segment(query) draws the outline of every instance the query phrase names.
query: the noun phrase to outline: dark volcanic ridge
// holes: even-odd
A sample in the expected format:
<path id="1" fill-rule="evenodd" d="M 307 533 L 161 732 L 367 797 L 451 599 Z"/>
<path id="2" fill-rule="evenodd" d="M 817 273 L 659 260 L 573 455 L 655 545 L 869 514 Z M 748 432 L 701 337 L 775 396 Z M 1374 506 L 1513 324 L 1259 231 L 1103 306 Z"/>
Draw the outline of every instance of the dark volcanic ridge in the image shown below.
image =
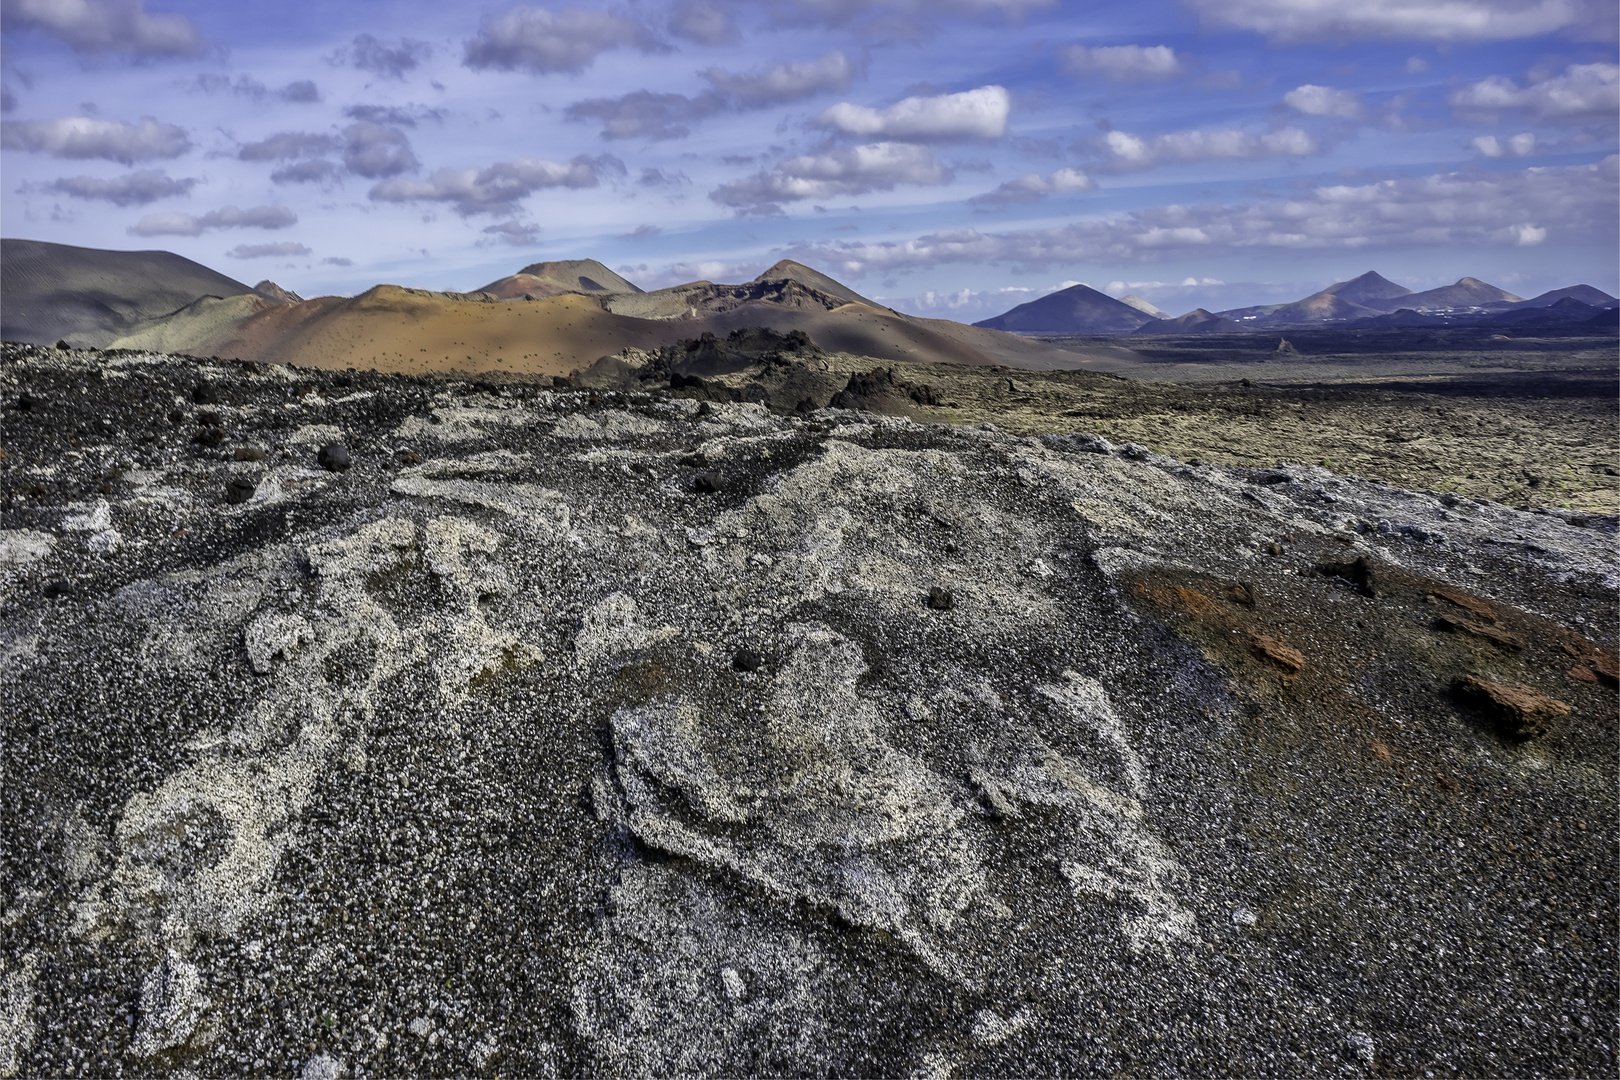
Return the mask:
<path id="1" fill-rule="evenodd" d="M 1612 527 L 1403 490 L 1310 467 L 1216 468 L 1082 435 L 1031 437 L 832 408 L 779 417 L 761 405 L 628 390 L 563 388 L 6 346 L 0 354 L 0 709 L 0 847 L 5 856 L 0 1067 L 18 1075 L 1040 1074 L 1566 1075 L 1609 1072 L 1616 1021 L 1616 597 Z M 721 366 L 751 347 L 809 361 L 800 342 L 715 337 L 690 350 Z M 845 390 L 893 398 L 906 380 L 890 371 Z"/>

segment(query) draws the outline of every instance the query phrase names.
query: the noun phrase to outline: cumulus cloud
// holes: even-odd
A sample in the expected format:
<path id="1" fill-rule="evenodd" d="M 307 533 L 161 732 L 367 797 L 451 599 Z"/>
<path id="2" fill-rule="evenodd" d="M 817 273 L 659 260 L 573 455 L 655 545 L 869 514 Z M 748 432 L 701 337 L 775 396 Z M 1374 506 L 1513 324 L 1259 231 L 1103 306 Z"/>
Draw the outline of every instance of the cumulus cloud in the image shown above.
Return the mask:
<path id="1" fill-rule="evenodd" d="M 280 185 L 292 183 L 318 183 L 324 185 L 335 183 L 342 176 L 342 171 L 336 164 L 324 159 L 316 159 L 296 162 L 276 169 L 269 176 L 273 183 Z"/>
<path id="2" fill-rule="evenodd" d="M 834 51 L 815 61 L 802 64 L 778 63 L 756 73 L 733 74 L 717 67 L 700 73 L 715 89 L 697 96 L 639 90 L 614 98 L 586 99 L 569 105 L 564 112 L 568 120 L 600 122 L 603 139 L 645 138 L 656 141 L 687 137 L 693 125 L 725 109 L 744 110 L 762 108 L 849 86 L 854 68 L 842 52 Z"/>
<path id="3" fill-rule="evenodd" d="M 126 230 L 133 235 L 142 236 L 177 235 L 184 236 L 197 236 L 214 229 L 252 227 L 274 229 L 289 227 L 298 221 L 296 214 L 286 206 L 268 205 L 243 209 L 230 205 L 199 216 L 177 212 L 165 212 L 146 215 L 138 223 Z"/>
<path id="4" fill-rule="evenodd" d="M 399 178 L 384 181 L 372 187 L 368 197 L 381 202 L 440 201 L 454 203 L 456 211 L 462 215 L 514 213 L 520 200 L 540 189 L 561 187 L 578 189 L 597 186 L 601 172 L 624 172 L 624 165 L 616 159 L 605 156 L 597 158 L 579 156 L 566 163 L 530 158 L 495 164 L 481 170 L 472 168 L 447 168 L 436 170 L 425 181 Z"/>
<path id="5" fill-rule="evenodd" d="M 1004 183 L 993 191 L 975 197 L 969 200 L 973 204 L 984 206 L 1001 206 L 1033 202 L 1047 195 L 1069 193 L 1094 189 L 1097 185 L 1088 175 L 1076 169 L 1065 168 L 1044 176 L 1035 172 Z"/>
<path id="6" fill-rule="evenodd" d="M 1008 21 L 1019 21 L 1029 12 L 1057 6 L 1058 0 L 767 0 L 764 5 L 770 12 L 772 21 L 780 25 L 814 25 L 834 27 L 855 23 L 862 28 L 889 37 L 917 37 L 926 27 L 927 22 L 946 15 L 971 18 L 998 18 Z"/>
<path id="7" fill-rule="evenodd" d="M 1363 39 L 1400 39 L 1462 42 L 1519 39 L 1561 31 L 1582 34 L 1598 32 L 1613 22 L 1612 7 L 1598 0 L 1429 0 L 1420 4 L 1405 0 L 1360 0 L 1352 5 L 1333 0 L 1186 0 L 1208 25 L 1252 30 L 1279 41 Z"/>
<path id="8" fill-rule="evenodd" d="M 475 69 L 526 70 L 539 74 L 584 71 L 602 52 L 630 46 L 649 52 L 660 47 L 644 27 L 630 19 L 600 11 L 569 6 L 552 11 L 545 8 L 517 5 L 498 15 L 482 17 L 478 34 L 464 43 L 464 64 Z"/>
<path id="9" fill-rule="evenodd" d="M 1005 263 L 1027 268 L 1088 261 L 1141 262 L 1199 254 L 1218 259 L 1246 251 L 1395 251 L 1489 244 L 1531 245 L 1556 234 L 1611 248 L 1620 239 L 1614 190 L 1620 178 L 1620 157 L 1612 156 L 1597 164 L 1485 174 L 1447 173 L 1387 180 L 1369 184 L 1320 186 L 1302 197 L 1269 199 L 1251 203 L 1156 207 L 1105 220 L 1079 222 L 1051 229 L 983 233 L 974 229 L 946 230 L 903 242 L 853 242 L 799 246 L 785 254 L 850 277 L 951 263 Z"/>
<path id="10" fill-rule="evenodd" d="M 404 133 L 396 128 L 368 122 L 361 122 L 346 127 L 343 132 L 343 163 L 350 172 L 369 179 L 382 179 L 418 169 L 419 164 Z"/>
<path id="11" fill-rule="evenodd" d="M 1134 45 L 1090 47 L 1075 45 L 1060 51 L 1060 60 L 1066 70 L 1075 75 L 1098 75 L 1111 81 L 1122 82 L 1171 79 L 1185 72 L 1185 64 L 1172 48 L 1162 45 L 1145 47 Z"/>
<path id="12" fill-rule="evenodd" d="M 280 132 L 260 141 L 242 145 L 238 150 L 237 156 L 241 161 L 255 161 L 285 160 L 317 156 L 335 150 L 340 144 L 333 136 L 317 133 L 293 132 Z"/>
<path id="13" fill-rule="evenodd" d="M 1484 157 L 1495 159 L 1511 156 L 1516 157 L 1525 157 L 1533 154 L 1536 148 L 1537 139 L 1534 133 L 1524 132 L 1510 137 L 1504 140 L 1499 139 L 1494 135 L 1478 136 L 1469 143 Z"/>
<path id="14" fill-rule="evenodd" d="M 973 139 L 996 139 L 1005 136 L 1011 96 L 1002 86 L 989 85 L 965 92 L 925 97 L 909 97 L 885 109 L 879 110 L 847 103 L 839 103 L 822 112 L 815 122 L 820 126 L 856 136 L 928 142 Z"/>
<path id="15" fill-rule="evenodd" d="M 762 107 L 800 100 L 824 92 L 848 89 L 854 75 L 854 67 L 842 51 L 832 51 L 817 60 L 805 63 L 778 62 L 759 72 L 734 74 L 717 67 L 699 73 L 727 100 L 741 107 Z"/>
<path id="16" fill-rule="evenodd" d="M 339 50 L 331 59 L 333 63 L 345 64 L 386 78 L 401 79 L 432 54 L 432 47 L 426 42 L 402 37 L 396 46 L 386 46 L 372 34 L 364 33 L 355 37 L 349 47 Z"/>
<path id="17" fill-rule="evenodd" d="M 1117 130 L 1108 132 L 1102 139 L 1103 145 L 1112 156 L 1113 167 L 1121 169 L 1142 169 L 1170 163 L 1230 159 L 1251 159 L 1286 156 L 1310 156 L 1321 149 L 1315 139 L 1299 128 L 1286 127 L 1276 131 L 1257 134 L 1234 129 L 1220 130 L 1189 130 L 1144 137 Z"/>
<path id="18" fill-rule="evenodd" d="M 274 242 L 262 244 L 240 244 L 226 253 L 230 256 L 239 259 L 251 259 L 267 257 L 307 256 L 313 253 L 306 245 L 296 242 Z"/>
<path id="19" fill-rule="evenodd" d="M 1467 86 L 1450 95 L 1450 104 L 1462 111 L 1519 111 L 1548 122 L 1580 122 L 1613 117 L 1620 111 L 1620 65 L 1605 63 L 1569 65 L 1561 74 L 1521 86 L 1504 76 L 1494 76 Z"/>
<path id="20" fill-rule="evenodd" d="M 0 121 L 0 147 L 46 153 L 59 158 L 83 159 L 100 158 L 131 165 L 139 161 L 175 158 L 188 151 L 192 145 L 184 129 L 176 125 L 162 124 L 147 116 L 136 125 L 94 117 L 61 117 L 47 121 Z"/>
<path id="21" fill-rule="evenodd" d="M 207 46 L 196 26 L 182 15 L 146 13 L 143 0 L 7 0 L 3 10 L 5 27 L 36 30 L 62 41 L 74 50 L 85 53 L 117 53 L 139 58 L 199 56 Z"/>
<path id="22" fill-rule="evenodd" d="M 190 191 L 199 181 L 194 178 L 173 178 L 160 171 L 150 170 L 139 170 L 111 180 L 82 176 L 57 179 L 47 187 L 51 190 L 80 199 L 108 201 L 118 206 L 144 205 L 163 198 L 189 195 Z"/>
<path id="23" fill-rule="evenodd" d="M 846 148 L 830 148 L 817 153 L 785 159 L 772 169 L 716 188 L 709 196 L 712 200 L 746 214 L 780 214 L 782 202 L 856 195 L 872 191 L 888 191 L 901 184 L 938 185 L 947 182 L 951 174 L 926 147 L 898 142 L 881 142 Z"/>
<path id="24" fill-rule="evenodd" d="M 719 111 L 724 103 L 718 95 L 701 95 L 695 98 L 677 93 L 658 93 L 646 90 L 638 90 L 616 98 L 587 99 L 568 105 L 564 115 L 570 121 L 595 121 L 602 125 L 601 134 L 604 139 L 646 138 L 654 141 L 682 138 L 690 134 L 691 125 Z"/>
<path id="25" fill-rule="evenodd" d="M 687 0 L 675 5 L 670 14 L 668 28 L 672 35 L 707 45 L 731 44 L 739 40 L 739 33 L 728 12 L 718 5 Z"/>
<path id="26" fill-rule="evenodd" d="M 239 76 L 233 81 L 230 77 L 214 73 L 204 73 L 197 77 L 196 84 L 204 93 L 215 94 L 228 93 L 262 103 L 273 100 L 291 103 L 314 103 L 322 100 L 318 86 L 311 80 L 299 80 L 273 91 L 263 83 L 246 75 Z"/>
<path id="27" fill-rule="evenodd" d="M 446 110 L 415 104 L 405 106 L 357 105 L 346 107 L 343 111 L 344 117 L 373 123 L 403 127 L 415 127 L 420 120 L 443 121 Z"/>
<path id="28" fill-rule="evenodd" d="M 514 246 L 531 246 L 538 243 L 541 230 L 538 226 L 522 223 L 514 219 L 485 227 L 481 231 L 494 240 Z"/>
<path id="29" fill-rule="evenodd" d="M 1359 93 L 1312 84 L 1304 84 L 1285 94 L 1283 100 L 1288 107 L 1304 115 L 1357 120 L 1364 115 L 1364 109 Z"/>

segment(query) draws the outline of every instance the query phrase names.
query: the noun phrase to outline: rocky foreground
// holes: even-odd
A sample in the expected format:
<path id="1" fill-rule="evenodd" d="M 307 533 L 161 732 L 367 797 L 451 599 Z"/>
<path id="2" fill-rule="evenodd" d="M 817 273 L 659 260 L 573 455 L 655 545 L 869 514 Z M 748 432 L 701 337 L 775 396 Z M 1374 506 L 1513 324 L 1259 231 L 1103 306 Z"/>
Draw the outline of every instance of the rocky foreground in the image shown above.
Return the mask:
<path id="1" fill-rule="evenodd" d="M 1616 595 L 1613 522 L 1402 491 L 1300 465 L 1252 470 L 1192 464 L 1083 436 L 1020 437 L 829 408 L 783 417 L 754 404 L 7 347 L 0 368 L 0 769 L 0 1074 L 10 1075 L 1097 1074 L 1571 1075 L 1613 1072 L 1616 1022 Z"/>

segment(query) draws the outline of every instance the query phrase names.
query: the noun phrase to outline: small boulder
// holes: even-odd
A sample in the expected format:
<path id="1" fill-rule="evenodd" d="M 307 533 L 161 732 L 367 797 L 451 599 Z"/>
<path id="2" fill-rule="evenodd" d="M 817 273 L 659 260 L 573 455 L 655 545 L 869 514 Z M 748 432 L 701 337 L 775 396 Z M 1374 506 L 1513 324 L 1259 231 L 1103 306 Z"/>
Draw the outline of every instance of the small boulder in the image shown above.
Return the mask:
<path id="1" fill-rule="evenodd" d="M 225 498 L 227 503 L 233 505 L 241 504 L 250 500 L 256 492 L 257 484 L 252 478 L 245 476 L 236 476 L 226 485 Z"/>
<path id="2" fill-rule="evenodd" d="M 351 457 L 348 449 L 343 443 L 333 442 L 322 446 L 318 452 L 317 459 L 319 465 L 328 471 L 337 472 L 347 470 L 351 464 Z"/>
<path id="3" fill-rule="evenodd" d="M 1572 710 L 1568 704 L 1546 696 L 1526 686 L 1499 683 L 1468 674 L 1456 680 L 1451 688 L 1457 698 L 1483 712 L 1504 733 L 1517 739 L 1528 739 L 1543 734 L 1552 720 L 1567 714 Z"/>
<path id="4" fill-rule="evenodd" d="M 931 610 L 944 611 L 953 609 L 955 605 L 953 596 L 950 591 L 938 586 L 930 587 L 927 604 Z"/>
<path id="5" fill-rule="evenodd" d="M 264 462 L 267 458 L 265 451 L 256 447 L 237 447 L 233 453 L 233 460 L 240 462 Z"/>
<path id="6" fill-rule="evenodd" d="M 742 672 L 755 672 L 763 665 L 763 658 L 761 654 L 751 649 L 741 648 L 735 652 L 732 661 L 733 669 Z"/>

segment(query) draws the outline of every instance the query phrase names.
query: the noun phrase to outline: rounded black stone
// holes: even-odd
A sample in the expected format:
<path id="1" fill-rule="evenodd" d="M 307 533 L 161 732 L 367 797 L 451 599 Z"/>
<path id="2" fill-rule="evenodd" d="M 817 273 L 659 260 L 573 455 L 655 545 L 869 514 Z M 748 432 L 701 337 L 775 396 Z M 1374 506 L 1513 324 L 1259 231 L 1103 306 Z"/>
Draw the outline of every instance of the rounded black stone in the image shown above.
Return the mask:
<path id="1" fill-rule="evenodd" d="M 951 610 L 954 606 L 954 598 L 950 591 L 940 587 L 935 586 L 930 588 L 928 599 L 928 607 L 933 610 Z"/>
<path id="2" fill-rule="evenodd" d="M 230 481 L 226 488 L 225 497 L 227 503 L 234 505 L 243 503 L 251 499 L 256 492 L 257 482 L 247 476 L 237 476 Z"/>
<path id="3" fill-rule="evenodd" d="M 732 660 L 732 666 L 734 670 L 745 672 L 757 671 L 763 665 L 763 657 L 756 651 L 746 648 L 736 650 Z"/>
<path id="4" fill-rule="evenodd" d="M 694 480 L 693 486 L 695 491 L 702 493 L 713 493 L 720 490 L 721 480 L 718 474 L 713 472 L 705 472 L 699 474 Z"/>
<path id="5" fill-rule="evenodd" d="M 318 453 L 318 462 L 323 469 L 335 472 L 348 469 L 351 464 L 350 454 L 346 446 L 342 443 L 334 442 L 321 447 Z"/>
<path id="6" fill-rule="evenodd" d="M 205 381 L 197 384 L 192 393 L 192 401 L 197 404 L 213 404 L 218 402 L 218 394 L 213 385 Z"/>

